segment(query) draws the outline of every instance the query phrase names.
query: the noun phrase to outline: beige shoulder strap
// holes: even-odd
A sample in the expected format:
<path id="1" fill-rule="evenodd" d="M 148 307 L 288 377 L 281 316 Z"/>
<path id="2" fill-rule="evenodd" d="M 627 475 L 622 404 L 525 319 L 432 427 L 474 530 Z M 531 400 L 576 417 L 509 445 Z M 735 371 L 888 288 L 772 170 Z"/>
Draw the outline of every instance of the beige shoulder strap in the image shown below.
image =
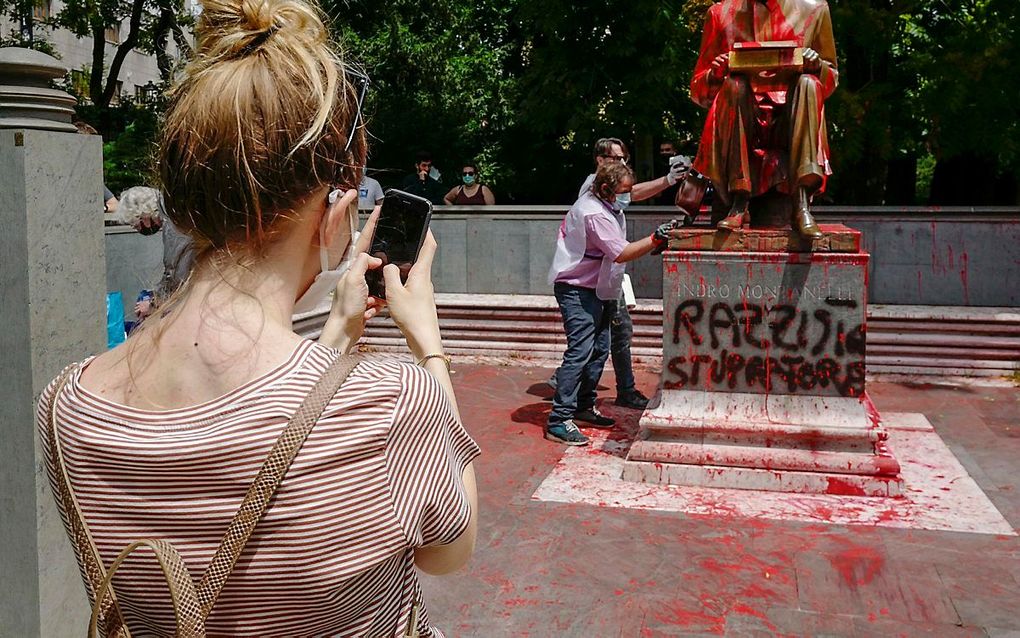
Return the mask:
<path id="1" fill-rule="evenodd" d="M 160 564 L 169 588 L 177 622 L 178 637 L 205 637 L 204 623 L 245 545 L 298 452 L 328 403 L 360 361 L 355 356 L 340 356 L 332 363 L 307 396 L 279 437 L 241 503 L 201 581 L 196 587 L 186 566 L 176 550 L 167 542 L 156 539 L 143 539 L 128 546 L 106 570 L 71 488 L 61 450 L 56 422 L 56 401 L 75 368 L 71 366 L 62 373 L 49 407 L 48 444 L 57 467 L 56 483 L 71 537 L 89 580 L 89 588 L 94 600 L 89 636 L 95 636 L 101 623 L 108 638 L 129 636 L 111 586 L 114 574 L 129 554 L 142 547 L 152 550 Z"/>

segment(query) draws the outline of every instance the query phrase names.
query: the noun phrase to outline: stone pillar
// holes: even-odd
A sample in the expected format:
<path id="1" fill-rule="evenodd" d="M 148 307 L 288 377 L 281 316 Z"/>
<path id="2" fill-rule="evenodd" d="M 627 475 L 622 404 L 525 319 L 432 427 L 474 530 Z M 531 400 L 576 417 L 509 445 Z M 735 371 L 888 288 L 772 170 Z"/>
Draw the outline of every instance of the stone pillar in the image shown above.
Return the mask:
<path id="1" fill-rule="evenodd" d="M 674 230 L 669 252 L 664 254 L 664 342 L 663 379 L 658 406 L 643 413 L 641 438 L 630 448 L 624 472 L 627 479 L 662 483 L 765 490 L 896 497 L 902 490 L 898 464 L 887 448 L 878 413 L 866 395 L 865 350 L 868 255 L 860 250 L 860 233 L 840 225 L 826 225 L 823 238 L 812 242 L 787 229 L 756 229 L 727 232 L 691 228 Z"/>
<path id="2" fill-rule="evenodd" d="M 79 571 L 48 484 L 35 427 L 36 402 L 43 388 L 67 364 L 105 349 L 105 275 L 101 138 L 77 134 L 72 122 L 74 98 L 49 86 L 50 81 L 64 76 L 66 69 L 48 55 L 25 49 L 1 48 L 0 57 L 0 245 L 0 347 L 4 363 L 0 368 L 0 441 L 4 441 L 0 477 L 4 496 L 0 505 L 0 571 L 3 591 L 0 597 L 0 637 L 69 636 L 82 633 L 87 625 L 89 610 Z"/>

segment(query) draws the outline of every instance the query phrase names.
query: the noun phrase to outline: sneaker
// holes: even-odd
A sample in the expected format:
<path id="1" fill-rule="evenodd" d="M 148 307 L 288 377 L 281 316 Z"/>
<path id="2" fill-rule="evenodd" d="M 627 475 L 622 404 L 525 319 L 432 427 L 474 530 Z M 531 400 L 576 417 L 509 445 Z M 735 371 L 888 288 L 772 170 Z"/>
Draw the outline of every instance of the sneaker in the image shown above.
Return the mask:
<path id="1" fill-rule="evenodd" d="M 634 389 L 618 394 L 615 401 L 615 405 L 627 408 L 645 410 L 649 403 L 649 398 L 645 396 L 639 391 Z"/>
<path id="2" fill-rule="evenodd" d="M 589 444 L 589 439 L 582 433 L 573 421 L 569 420 L 561 424 L 547 426 L 545 433 L 544 438 L 548 440 L 572 446 L 583 446 Z"/>
<path id="3" fill-rule="evenodd" d="M 604 415 L 598 412 L 594 407 L 587 410 L 579 411 L 574 414 L 574 420 L 581 421 L 590 424 L 592 427 L 607 428 L 615 424 L 615 420 Z"/>

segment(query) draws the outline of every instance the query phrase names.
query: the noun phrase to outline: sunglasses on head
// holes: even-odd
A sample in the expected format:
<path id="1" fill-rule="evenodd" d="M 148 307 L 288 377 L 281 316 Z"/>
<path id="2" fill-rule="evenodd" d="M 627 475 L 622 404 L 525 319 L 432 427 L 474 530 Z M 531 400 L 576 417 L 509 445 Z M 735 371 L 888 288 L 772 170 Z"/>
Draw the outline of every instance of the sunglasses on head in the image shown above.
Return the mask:
<path id="1" fill-rule="evenodd" d="M 349 150 L 353 140 L 354 135 L 358 128 L 363 125 L 362 109 L 367 92 L 369 83 L 369 79 L 367 75 L 361 71 L 347 66 L 344 71 L 346 79 L 353 87 L 356 97 L 356 111 L 344 151 Z"/>

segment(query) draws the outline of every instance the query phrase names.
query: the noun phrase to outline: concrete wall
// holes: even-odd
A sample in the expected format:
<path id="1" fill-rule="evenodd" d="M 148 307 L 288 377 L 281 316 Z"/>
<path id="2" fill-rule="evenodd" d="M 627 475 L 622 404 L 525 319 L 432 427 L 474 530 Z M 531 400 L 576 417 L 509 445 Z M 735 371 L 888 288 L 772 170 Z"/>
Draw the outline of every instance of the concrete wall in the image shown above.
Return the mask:
<path id="1" fill-rule="evenodd" d="M 869 299 L 872 303 L 971 306 L 1020 306 L 1020 209 L 965 209 L 819 208 L 818 217 L 824 223 L 842 222 L 863 232 L 866 250 L 872 254 L 869 270 Z M 440 247 L 434 268 L 436 290 L 440 292 L 551 294 L 545 277 L 553 254 L 555 236 L 567 206 L 499 206 L 495 207 L 439 207 L 433 215 L 432 227 Z M 108 283 L 123 291 L 129 310 L 138 291 L 153 284 L 159 276 L 160 235 L 145 238 L 133 233 L 119 234 L 107 229 Z M 646 256 L 629 266 L 638 298 L 662 298 L 661 259 Z M 658 224 L 675 214 L 667 207 L 634 207 L 628 214 L 630 239 L 648 236 Z"/>
<path id="2" fill-rule="evenodd" d="M 68 133 L 0 130 L 0 217 L 4 224 L 0 245 L 0 345 L 4 365 L 0 369 L 0 433 L 4 454 L 0 469 L 3 497 L 0 501 L 0 576 L 4 589 L 0 599 L 0 637 L 73 636 L 84 632 L 89 612 L 81 578 L 49 487 L 36 434 L 35 419 L 36 401 L 46 385 L 67 365 L 105 348 L 103 231 L 101 218 L 93 212 L 101 208 L 102 155 L 99 138 Z"/>
<path id="3" fill-rule="evenodd" d="M 107 227 L 105 244 L 107 267 L 106 279 L 108 291 L 121 291 L 125 308 L 125 319 L 134 320 L 133 307 L 138 294 L 142 289 L 153 289 L 162 275 L 162 235 L 158 233 L 154 235 L 144 236 L 125 226 Z"/>

